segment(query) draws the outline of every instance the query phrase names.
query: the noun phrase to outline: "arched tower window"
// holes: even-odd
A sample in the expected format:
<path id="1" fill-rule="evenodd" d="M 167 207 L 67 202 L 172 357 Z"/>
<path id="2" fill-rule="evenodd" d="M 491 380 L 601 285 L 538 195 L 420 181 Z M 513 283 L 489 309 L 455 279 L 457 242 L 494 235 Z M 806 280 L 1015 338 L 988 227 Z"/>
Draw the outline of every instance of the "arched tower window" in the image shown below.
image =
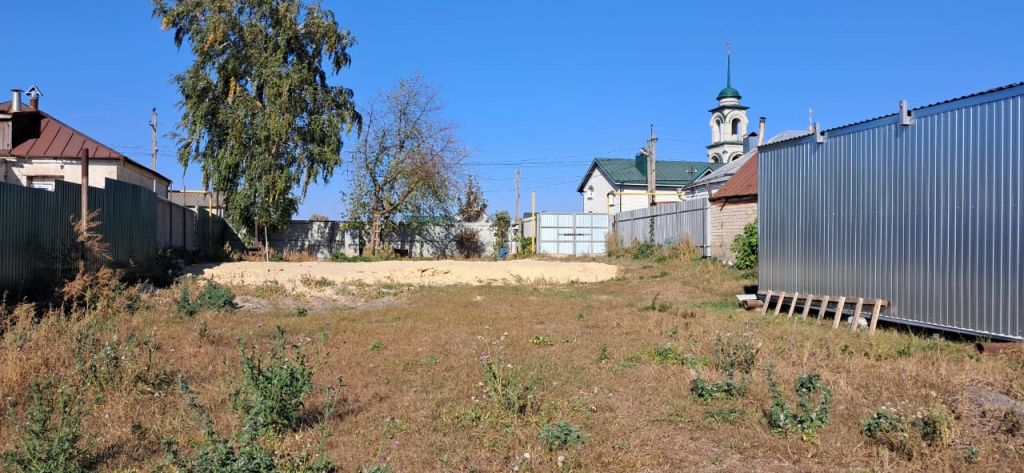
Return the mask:
<path id="1" fill-rule="evenodd" d="M 739 135 L 740 133 L 740 119 L 737 118 L 732 121 L 731 132 L 733 141 L 736 141 L 740 139 Z"/>
<path id="2" fill-rule="evenodd" d="M 714 163 L 721 163 L 719 155 L 715 155 L 711 158 L 711 162 Z"/>
<path id="3" fill-rule="evenodd" d="M 715 126 L 715 135 L 713 138 L 714 142 L 722 141 L 724 139 L 722 122 L 720 119 L 716 119 Z"/>

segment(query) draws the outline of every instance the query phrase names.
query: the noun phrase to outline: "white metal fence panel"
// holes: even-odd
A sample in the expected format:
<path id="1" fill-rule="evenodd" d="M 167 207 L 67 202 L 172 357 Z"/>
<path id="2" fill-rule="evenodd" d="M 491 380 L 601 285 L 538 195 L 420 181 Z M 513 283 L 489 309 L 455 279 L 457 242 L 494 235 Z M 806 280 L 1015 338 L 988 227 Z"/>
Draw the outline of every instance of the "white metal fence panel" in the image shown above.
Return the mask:
<path id="1" fill-rule="evenodd" d="M 705 197 L 682 202 L 622 212 L 614 217 L 614 231 L 622 246 L 628 246 L 636 242 L 645 242 L 651 240 L 651 226 L 653 220 L 653 244 L 669 244 L 687 240 L 700 248 L 703 256 L 710 256 L 710 224 L 709 203 Z"/>
<path id="2" fill-rule="evenodd" d="M 546 254 L 559 254 L 575 256 L 594 255 L 606 253 L 605 237 L 610 230 L 610 217 L 606 214 L 563 214 L 545 213 L 538 214 L 536 218 L 528 218 L 523 220 L 523 237 L 536 237 L 536 241 L 534 246 L 537 253 Z M 539 221 L 535 232 L 534 225 L 535 221 Z"/>

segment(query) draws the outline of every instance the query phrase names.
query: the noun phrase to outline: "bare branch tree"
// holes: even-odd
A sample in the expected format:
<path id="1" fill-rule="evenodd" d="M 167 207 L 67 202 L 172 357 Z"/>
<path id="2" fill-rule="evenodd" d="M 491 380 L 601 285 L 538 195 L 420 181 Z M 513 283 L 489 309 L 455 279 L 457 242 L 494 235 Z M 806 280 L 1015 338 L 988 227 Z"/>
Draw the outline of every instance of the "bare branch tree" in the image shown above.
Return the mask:
<path id="1" fill-rule="evenodd" d="M 381 248 L 383 230 L 403 217 L 444 217 L 453 215 L 465 176 L 462 164 L 469 154 L 457 136 L 457 125 L 443 116 L 444 105 L 439 101 L 436 88 L 428 84 L 417 74 L 410 78 L 399 80 L 393 90 L 379 94 L 363 112 L 364 135 L 352 153 L 349 165 L 351 187 L 345 196 L 351 221 L 368 223 L 370 230 L 369 250 L 374 254 Z"/>

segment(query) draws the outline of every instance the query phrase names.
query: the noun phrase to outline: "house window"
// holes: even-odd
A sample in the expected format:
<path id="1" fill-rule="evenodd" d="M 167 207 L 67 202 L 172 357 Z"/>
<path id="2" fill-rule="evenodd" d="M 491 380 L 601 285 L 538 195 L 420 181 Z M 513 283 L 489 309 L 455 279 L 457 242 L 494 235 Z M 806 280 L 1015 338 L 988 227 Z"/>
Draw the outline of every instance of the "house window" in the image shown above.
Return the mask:
<path id="1" fill-rule="evenodd" d="M 593 186 L 589 186 L 587 189 L 586 195 L 588 200 L 593 200 L 594 190 Z"/>
<path id="2" fill-rule="evenodd" d="M 31 176 L 28 179 L 28 187 L 39 189 L 44 189 L 50 191 L 54 191 L 55 187 L 55 182 L 58 178 L 53 177 Z"/>

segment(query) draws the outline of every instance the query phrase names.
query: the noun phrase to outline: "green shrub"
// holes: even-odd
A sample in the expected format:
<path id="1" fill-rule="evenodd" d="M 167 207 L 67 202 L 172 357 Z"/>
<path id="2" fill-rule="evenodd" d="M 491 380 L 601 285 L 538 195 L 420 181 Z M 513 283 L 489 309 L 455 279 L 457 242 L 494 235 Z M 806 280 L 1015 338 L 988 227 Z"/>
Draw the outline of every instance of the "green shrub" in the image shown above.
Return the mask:
<path id="1" fill-rule="evenodd" d="M 767 413 L 768 424 L 772 428 L 773 432 L 785 434 L 799 434 L 806 439 L 812 439 L 816 437 L 817 431 L 826 426 L 828 422 L 830 408 L 832 401 L 832 390 L 822 382 L 820 373 L 810 373 L 796 378 L 795 389 L 798 399 L 797 408 L 795 412 L 786 402 L 783 394 L 769 367 L 768 372 L 769 390 L 771 398 L 771 404 Z"/>
<path id="2" fill-rule="evenodd" d="M 651 242 L 643 242 L 639 243 L 636 243 L 626 250 L 630 253 L 633 260 L 647 260 L 656 259 L 660 255 L 659 246 Z"/>
<path id="3" fill-rule="evenodd" d="M 571 424 L 567 421 L 560 421 L 546 425 L 540 431 L 539 436 L 541 443 L 545 445 L 549 451 L 569 448 L 575 446 L 584 444 L 586 440 L 582 429 L 577 425 Z"/>
<path id="4" fill-rule="evenodd" d="M 74 473 L 87 471 L 86 465 L 91 456 L 87 448 L 80 446 L 80 429 L 82 420 L 90 412 L 92 404 L 83 399 L 76 388 L 56 382 L 52 379 L 38 375 L 30 382 L 29 391 L 33 402 L 28 408 L 27 419 L 23 425 L 15 421 L 14 428 L 17 434 L 15 448 L 0 455 L 0 461 L 10 469 L 4 471 L 29 472 L 65 472 Z"/>
<path id="5" fill-rule="evenodd" d="M 520 248 L 519 255 L 523 257 L 528 257 L 534 255 L 533 237 L 522 237 L 520 240 Z"/>
<path id="6" fill-rule="evenodd" d="M 499 211 L 493 216 L 490 228 L 495 238 L 494 245 L 494 251 L 497 252 L 506 247 L 506 241 L 512 221 L 510 214 L 506 211 Z"/>
<path id="7" fill-rule="evenodd" d="M 233 410 L 239 413 L 244 421 L 246 431 L 261 435 L 272 431 L 279 432 L 296 427 L 304 397 L 312 390 L 312 373 L 306 365 L 305 356 L 297 349 L 289 357 L 286 351 L 284 331 L 281 327 L 277 327 L 278 334 L 277 341 L 272 347 L 267 362 L 261 354 L 246 353 L 247 344 L 239 339 L 238 345 L 241 356 L 242 384 L 234 389 L 230 394 Z"/>
<path id="8" fill-rule="evenodd" d="M 953 437 L 954 429 L 954 421 L 948 410 L 940 404 L 934 403 L 908 419 L 900 415 L 895 411 L 883 408 L 875 411 L 872 416 L 861 421 L 860 430 L 862 434 L 893 452 L 913 461 L 922 447 L 936 447 L 948 444 Z"/>
<path id="9" fill-rule="evenodd" d="M 758 263 L 758 223 L 756 218 L 754 221 L 744 226 L 743 233 L 736 235 L 730 249 L 737 254 L 735 266 L 738 269 L 748 269 L 756 267 Z"/>
<path id="10" fill-rule="evenodd" d="M 361 256 L 357 256 L 351 257 L 347 256 L 342 252 L 334 252 L 331 259 L 333 263 L 334 262 L 344 263 L 351 262 L 370 262 L 374 261 L 374 259 Z"/>
<path id="11" fill-rule="evenodd" d="M 229 437 L 222 436 L 213 429 L 214 423 L 207 413 L 206 407 L 198 403 L 196 394 L 192 392 L 184 378 L 179 376 L 178 381 L 180 389 L 186 398 L 188 406 L 203 427 L 205 438 L 203 442 L 195 447 L 195 457 L 185 457 L 178 451 L 178 443 L 171 439 L 163 439 L 162 445 L 167 454 L 163 466 L 172 466 L 176 471 L 191 472 L 215 472 L 238 473 L 289 471 L 299 471 L 311 473 L 327 473 L 337 471 L 337 464 L 326 455 L 323 445 L 328 432 L 322 423 L 319 429 L 321 435 L 314 454 L 303 453 L 292 455 L 267 448 L 280 440 L 264 441 L 264 435 L 273 435 L 270 431 L 259 432 L 251 429 L 252 420 L 243 419 L 246 427 Z M 329 387 L 327 402 L 324 407 L 324 420 L 330 417 L 335 409 L 334 394 Z"/>
<path id="12" fill-rule="evenodd" d="M 234 309 L 234 295 L 230 289 L 211 280 L 205 284 L 201 293 L 192 301 L 190 293 L 191 279 L 186 279 L 181 281 L 181 293 L 179 298 L 175 301 L 178 313 L 186 317 L 191 318 L 200 313 L 209 310 L 230 309 Z"/>
<path id="13" fill-rule="evenodd" d="M 718 399 L 732 398 L 746 394 L 746 385 L 738 384 L 731 379 L 720 382 L 710 383 L 698 376 L 691 380 L 690 391 L 693 396 L 703 401 Z"/>

